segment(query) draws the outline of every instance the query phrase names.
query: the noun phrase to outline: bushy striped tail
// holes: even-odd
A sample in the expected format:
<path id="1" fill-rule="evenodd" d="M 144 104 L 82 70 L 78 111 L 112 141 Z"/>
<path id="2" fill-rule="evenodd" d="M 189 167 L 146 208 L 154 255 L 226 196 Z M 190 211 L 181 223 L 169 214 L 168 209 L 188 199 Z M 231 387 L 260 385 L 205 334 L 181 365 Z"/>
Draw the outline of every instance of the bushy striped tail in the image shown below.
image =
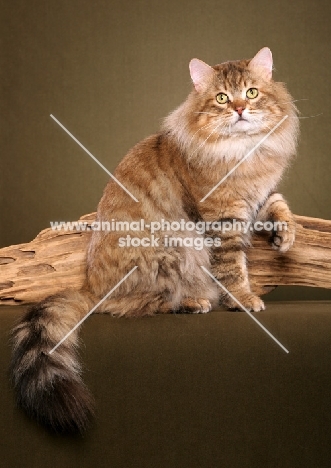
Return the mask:
<path id="1" fill-rule="evenodd" d="M 11 374 L 14 387 L 16 391 L 19 405 L 33 418 L 57 432 L 83 432 L 86 428 L 94 409 L 94 402 L 81 377 L 81 367 L 77 354 L 78 340 L 77 330 L 73 332 L 53 353 L 49 353 L 59 342 L 89 311 L 93 306 L 92 301 L 88 293 L 68 290 L 62 293 L 49 297 L 30 308 L 12 332 L 13 353 L 11 367 Z"/>

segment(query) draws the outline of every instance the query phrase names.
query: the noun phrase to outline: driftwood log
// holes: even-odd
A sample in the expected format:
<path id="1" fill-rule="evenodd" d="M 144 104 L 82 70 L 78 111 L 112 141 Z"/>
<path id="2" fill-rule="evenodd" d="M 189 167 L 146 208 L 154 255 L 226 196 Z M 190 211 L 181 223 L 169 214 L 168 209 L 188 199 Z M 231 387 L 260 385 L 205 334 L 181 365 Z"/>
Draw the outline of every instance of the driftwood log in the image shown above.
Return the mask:
<path id="1" fill-rule="evenodd" d="M 32 303 L 58 291 L 69 287 L 78 288 L 83 284 L 86 256 L 86 248 L 92 232 L 62 231 L 54 231 L 49 228 L 40 232 L 33 241 L 0 249 L 0 304 L 11 305 Z M 327 288 L 331 288 L 331 221 L 300 216 L 296 216 L 297 227 L 295 244 L 290 251 L 285 254 L 280 254 L 271 248 L 266 237 L 262 235 L 254 235 L 252 245 L 248 251 L 248 265 L 251 284 L 254 291 L 260 295 L 267 293 L 279 285 L 297 285 Z M 95 213 L 81 217 L 79 221 L 93 222 L 95 218 Z"/>

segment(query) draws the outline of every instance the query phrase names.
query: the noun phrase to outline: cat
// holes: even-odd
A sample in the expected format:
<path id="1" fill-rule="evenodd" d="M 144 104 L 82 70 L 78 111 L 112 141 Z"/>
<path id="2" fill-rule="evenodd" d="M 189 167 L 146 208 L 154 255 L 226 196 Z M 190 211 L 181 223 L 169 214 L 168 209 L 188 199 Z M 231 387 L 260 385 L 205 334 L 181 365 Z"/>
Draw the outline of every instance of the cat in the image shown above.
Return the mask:
<path id="1" fill-rule="evenodd" d="M 288 229 L 272 231 L 270 241 L 275 249 L 285 253 L 295 241 L 295 222 L 287 203 L 275 189 L 296 151 L 298 128 L 297 110 L 284 84 L 272 79 L 272 53 L 266 46 L 250 60 L 229 61 L 212 67 L 196 58 L 189 65 L 193 87 L 187 99 L 165 119 L 160 132 L 147 138 L 133 147 L 117 167 L 114 175 L 139 202 L 134 201 L 112 178 L 106 187 L 97 210 L 97 222 L 125 221 L 133 223 L 143 219 L 147 225 L 142 231 L 132 230 L 125 233 L 114 230 L 93 232 L 87 253 L 86 279 L 81 291 L 67 290 L 47 298 L 30 308 L 12 332 L 13 354 L 11 368 L 12 381 L 21 407 L 39 422 L 58 432 L 84 431 L 93 413 L 94 402 L 81 377 L 81 367 L 77 355 L 78 336 L 76 330 L 50 355 L 50 351 L 132 268 L 137 267 L 98 308 L 97 312 L 108 312 L 114 316 L 140 316 L 174 312 L 206 313 L 221 302 L 230 309 L 238 308 L 238 302 L 248 310 L 256 312 L 264 309 L 264 302 L 251 291 L 246 263 L 246 251 L 252 233 L 234 229 L 220 232 L 210 227 L 204 235 L 188 227 L 188 223 L 234 222 L 277 221 L 286 222 Z M 136 238 L 136 245 L 152 236 L 147 224 L 167 222 L 173 229 L 157 230 L 158 238 L 146 246 L 121 245 L 128 235 Z M 190 239 L 196 244 L 166 247 L 170 237 L 177 240 Z M 282 119 L 286 119 L 246 158 L 248 154 Z M 232 295 L 225 293 L 202 267 L 208 270 Z M 184 222 L 182 231 L 177 229 L 176 221 Z M 199 242 L 208 237 L 208 244 Z"/>

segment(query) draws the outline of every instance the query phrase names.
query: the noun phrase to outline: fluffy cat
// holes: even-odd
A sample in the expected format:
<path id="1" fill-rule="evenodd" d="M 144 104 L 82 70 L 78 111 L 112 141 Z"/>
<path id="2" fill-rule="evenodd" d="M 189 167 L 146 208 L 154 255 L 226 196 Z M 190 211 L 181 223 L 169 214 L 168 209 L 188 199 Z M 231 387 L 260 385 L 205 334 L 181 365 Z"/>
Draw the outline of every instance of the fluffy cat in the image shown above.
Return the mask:
<path id="1" fill-rule="evenodd" d="M 140 202 L 136 203 L 113 179 L 109 181 L 98 207 L 97 220 L 101 222 L 116 220 L 132 222 L 144 219 L 146 224 L 160 220 L 194 222 L 234 221 L 249 222 L 269 220 L 286 222 L 289 229 L 272 232 L 271 241 L 280 252 L 288 251 L 294 241 L 295 223 L 285 200 L 275 190 L 284 170 L 295 153 L 298 131 L 297 111 L 284 84 L 272 80 L 272 56 L 269 48 L 262 48 L 251 60 L 231 61 L 212 67 L 197 59 L 190 61 L 190 72 L 194 87 L 185 102 L 167 117 L 160 132 L 137 144 L 120 163 L 114 174 Z M 139 316 L 173 312 L 206 313 L 220 301 L 231 309 L 238 305 L 216 285 L 201 267 L 205 267 L 248 309 L 256 312 L 264 309 L 263 301 L 251 291 L 246 265 L 245 249 L 249 244 L 250 234 L 234 229 L 223 232 L 207 231 L 211 240 L 221 236 L 221 245 L 214 243 L 199 249 L 187 246 L 164 247 L 166 236 L 201 239 L 201 235 L 193 230 L 172 231 L 160 231 L 158 244 L 145 247 L 120 246 L 123 231 L 93 232 L 87 255 L 87 267 L 84 287 L 79 291 L 68 290 L 47 298 L 29 309 L 12 333 L 13 353 L 11 372 L 19 403 L 31 416 L 56 431 L 83 431 L 93 411 L 93 400 L 81 379 L 81 369 L 77 355 L 78 336 L 76 330 L 50 355 L 49 351 L 135 266 L 139 267 L 98 307 L 98 312 L 108 311 L 114 316 Z M 286 120 L 245 160 L 231 172 L 246 155 L 286 115 Z M 148 228 L 123 234 L 141 238 L 152 236 Z M 228 175 L 223 183 L 202 201 L 215 185 Z"/>

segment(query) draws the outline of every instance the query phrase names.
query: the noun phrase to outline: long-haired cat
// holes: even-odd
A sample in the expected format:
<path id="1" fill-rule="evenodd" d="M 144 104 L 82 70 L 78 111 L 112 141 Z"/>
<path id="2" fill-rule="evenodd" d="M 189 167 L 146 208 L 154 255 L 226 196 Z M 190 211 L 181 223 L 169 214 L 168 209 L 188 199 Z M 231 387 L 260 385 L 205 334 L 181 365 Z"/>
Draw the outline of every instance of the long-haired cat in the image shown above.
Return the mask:
<path id="1" fill-rule="evenodd" d="M 19 403 L 33 418 L 57 431 L 84 431 L 93 410 L 93 401 L 81 378 L 81 369 L 77 355 L 77 329 L 50 355 L 50 350 L 136 265 L 135 271 L 98 307 L 98 312 L 108 311 L 114 316 L 139 316 L 173 312 L 206 313 L 220 301 L 231 309 L 238 306 L 201 267 L 205 267 L 246 308 L 255 312 L 265 309 L 262 300 L 251 292 L 246 264 L 245 250 L 249 244 L 250 233 L 235 229 L 219 232 L 208 231 L 209 241 L 197 248 L 186 244 L 165 246 L 169 238 L 201 240 L 202 234 L 186 227 L 186 223 L 234 221 L 249 222 L 269 220 L 287 222 L 287 230 L 273 231 L 271 238 L 274 247 L 283 253 L 291 247 L 295 234 L 295 223 L 286 201 L 274 190 L 296 149 L 298 129 L 297 113 L 291 97 L 283 84 L 272 80 L 272 56 L 269 48 L 263 48 L 250 60 L 231 61 L 212 67 L 197 59 L 190 61 L 190 72 L 194 87 L 185 102 L 167 117 L 160 132 L 149 137 L 132 148 L 116 169 L 115 176 L 138 199 L 137 203 L 113 180 L 109 181 L 98 207 L 97 219 L 100 223 L 114 220 L 131 222 L 145 220 L 145 231 L 93 231 L 87 254 L 86 281 L 81 291 L 68 290 L 50 297 L 31 307 L 13 331 L 12 377 Z M 183 229 L 159 230 L 153 242 L 139 247 L 120 243 L 129 235 L 140 239 L 152 237 L 148 224 L 163 221 L 169 223 L 184 220 Z M 245 159 L 246 155 L 286 116 L 286 120 Z M 224 178 L 223 183 L 205 197 Z M 221 244 L 213 241 L 220 236 Z"/>

